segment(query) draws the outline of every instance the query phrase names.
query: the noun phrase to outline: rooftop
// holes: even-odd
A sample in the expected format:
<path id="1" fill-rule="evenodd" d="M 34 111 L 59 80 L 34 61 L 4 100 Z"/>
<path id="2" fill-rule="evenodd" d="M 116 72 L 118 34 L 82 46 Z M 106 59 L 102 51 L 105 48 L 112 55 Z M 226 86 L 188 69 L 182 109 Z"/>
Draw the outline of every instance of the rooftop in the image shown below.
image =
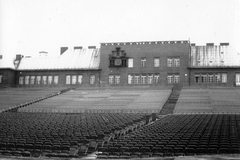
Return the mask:
<path id="1" fill-rule="evenodd" d="M 86 49 L 70 49 L 66 50 L 63 54 L 58 57 L 40 56 L 38 57 L 22 58 L 20 63 L 17 69 L 22 70 L 31 70 L 60 69 L 97 69 L 99 68 L 100 58 L 100 53 L 98 47 L 97 49 L 93 48 L 90 48 Z"/>

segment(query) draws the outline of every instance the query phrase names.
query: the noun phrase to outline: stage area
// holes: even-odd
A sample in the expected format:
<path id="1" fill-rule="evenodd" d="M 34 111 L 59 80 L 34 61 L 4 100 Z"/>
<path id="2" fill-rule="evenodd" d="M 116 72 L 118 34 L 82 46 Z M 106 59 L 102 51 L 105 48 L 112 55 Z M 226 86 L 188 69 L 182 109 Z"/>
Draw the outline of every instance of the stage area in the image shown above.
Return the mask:
<path id="1" fill-rule="evenodd" d="M 205 89 L 201 88 L 195 88 L 191 87 L 193 88 L 184 88 L 182 89 L 174 111 L 174 113 L 240 113 L 240 88 L 228 88 L 224 87 L 206 88 Z"/>
<path id="2" fill-rule="evenodd" d="M 18 109 L 18 112 L 46 112 L 81 113 L 85 113 L 83 112 L 92 113 L 153 113 L 158 113 L 162 108 L 171 93 L 171 88 L 169 87 L 155 89 L 153 88 L 146 87 L 142 88 L 127 88 L 95 89 L 77 89 L 71 90 L 63 94 L 50 98 L 28 106 L 24 107 Z"/>

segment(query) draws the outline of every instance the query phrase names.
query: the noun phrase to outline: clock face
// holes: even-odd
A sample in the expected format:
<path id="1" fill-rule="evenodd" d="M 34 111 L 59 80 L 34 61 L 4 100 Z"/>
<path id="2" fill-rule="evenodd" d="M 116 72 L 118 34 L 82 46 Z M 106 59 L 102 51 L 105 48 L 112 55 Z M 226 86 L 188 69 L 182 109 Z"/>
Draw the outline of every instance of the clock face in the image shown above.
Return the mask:
<path id="1" fill-rule="evenodd" d="M 120 66 L 122 64 L 122 60 L 120 59 L 115 59 L 115 64 L 116 66 Z"/>

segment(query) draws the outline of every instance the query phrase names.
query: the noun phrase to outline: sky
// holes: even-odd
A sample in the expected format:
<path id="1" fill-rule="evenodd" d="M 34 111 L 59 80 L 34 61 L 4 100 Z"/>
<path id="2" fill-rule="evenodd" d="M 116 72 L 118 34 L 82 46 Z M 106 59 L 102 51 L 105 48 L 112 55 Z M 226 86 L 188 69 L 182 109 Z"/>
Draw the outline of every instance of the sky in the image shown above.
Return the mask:
<path id="1" fill-rule="evenodd" d="M 232 47 L 238 52 L 240 52 L 240 0 L 142 0 L 0 0 L 0 55 L 7 58 L 20 54 L 31 56 L 38 55 L 39 51 L 46 51 L 51 55 L 60 55 L 60 47 L 68 47 L 81 46 L 85 47 L 94 45 L 98 46 L 104 42 L 122 42 L 145 41 L 191 40 L 189 41 L 198 45 L 204 45 L 207 43 L 213 43 L 218 44 L 224 42 L 229 42 Z"/>

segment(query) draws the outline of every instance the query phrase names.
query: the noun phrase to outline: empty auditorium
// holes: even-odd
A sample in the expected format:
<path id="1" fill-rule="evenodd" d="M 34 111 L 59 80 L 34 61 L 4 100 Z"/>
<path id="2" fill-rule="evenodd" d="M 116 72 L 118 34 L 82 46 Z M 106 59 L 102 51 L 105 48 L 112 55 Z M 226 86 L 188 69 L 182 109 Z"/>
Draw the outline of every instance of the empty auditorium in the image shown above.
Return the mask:
<path id="1" fill-rule="evenodd" d="M 126 159 L 189 159 L 240 158 L 240 55 L 227 43 L 198 45 L 187 40 L 178 40 L 174 41 L 109 42 L 101 43 L 99 48 L 95 46 L 89 46 L 85 48 L 81 46 L 60 47 L 58 55 L 54 57 L 45 51 L 40 51 L 38 56 L 27 56 L 23 54 L 17 54 L 13 61 L 6 61 L 4 56 L 0 55 L 0 158 L 13 159 Z"/>

